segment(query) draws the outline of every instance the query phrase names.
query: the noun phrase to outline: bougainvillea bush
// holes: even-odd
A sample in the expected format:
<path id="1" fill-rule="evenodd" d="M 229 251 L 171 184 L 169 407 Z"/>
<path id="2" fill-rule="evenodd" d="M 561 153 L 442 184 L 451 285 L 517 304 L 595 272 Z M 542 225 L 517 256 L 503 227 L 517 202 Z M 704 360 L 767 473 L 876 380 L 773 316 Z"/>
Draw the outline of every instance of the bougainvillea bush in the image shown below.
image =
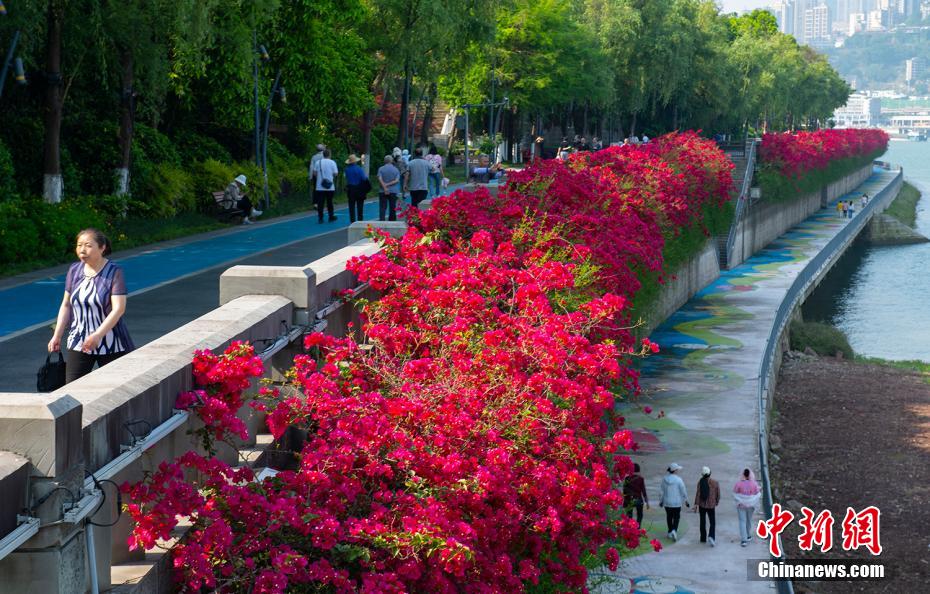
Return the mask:
<path id="1" fill-rule="evenodd" d="M 765 199 L 785 199 L 816 190 L 853 172 L 882 155 L 887 149 L 889 138 L 885 132 L 879 129 L 826 129 L 810 132 L 793 132 L 764 134 L 759 150 L 759 165 L 757 176 Z"/>
<path id="2" fill-rule="evenodd" d="M 704 142 L 692 134 L 664 138 L 649 148 L 613 149 L 561 162 L 540 162 L 518 174 L 496 198 L 483 189 L 436 200 L 431 211 L 411 214 L 409 231 L 400 241 L 380 236 L 385 248 L 378 254 L 352 261 L 348 268 L 380 294 L 379 300 L 364 304 L 363 343 L 316 334 L 305 337 L 306 354 L 295 358 L 290 387 L 263 390 L 250 405 L 266 414 L 269 431 L 278 439 L 293 427 L 307 435 L 293 467 L 257 482 L 250 468 L 233 468 L 215 458 L 190 452 L 127 489 L 134 522 L 130 545 L 150 549 L 184 517 L 193 525 L 172 553 L 181 590 L 256 591 L 473 592 L 585 590 L 586 564 L 598 559 L 615 569 L 622 549 L 638 547 L 646 532 L 623 514 L 622 482 L 633 467 L 627 453 L 636 446 L 614 411 L 615 398 L 638 391 L 631 359 L 657 349 L 649 340 L 637 341 L 629 329 L 629 302 L 639 289 L 638 271 L 661 270 L 664 237 L 681 225 L 701 225 L 701 209 L 724 200 L 730 180 L 726 162 L 706 159 Z M 193 365 L 199 390 L 181 396 L 177 407 L 193 410 L 203 421 L 206 442 L 244 437 L 237 413 L 250 380 L 262 372 L 251 346 L 235 343 L 224 354 L 198 353 Z"/>

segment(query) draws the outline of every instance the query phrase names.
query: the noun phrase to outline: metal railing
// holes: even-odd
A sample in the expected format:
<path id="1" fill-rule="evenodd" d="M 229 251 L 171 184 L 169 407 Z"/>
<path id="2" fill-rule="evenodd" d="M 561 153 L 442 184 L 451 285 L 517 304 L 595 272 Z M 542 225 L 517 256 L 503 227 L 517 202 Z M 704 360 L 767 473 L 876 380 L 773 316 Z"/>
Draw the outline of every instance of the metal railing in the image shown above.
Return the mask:
<path id="1" fill-rule="evenodd" d="M 744 215 L 748 203 L 750 190 L 754 173 L 757 139 L 750 139 L 745 142 L 747 147 L 745 151 L 746 163 L 746 167 L 732 222 L 728 234 L 726 244 L 726 261 L 728 266 L 732 259 L 732 254 L 736 239 L 738 226 Z"/>
<path id="2" fill-rule="evenodd" d="M 809 287 L 831 266 L 832 260 L 845 246 L 856 238 L 870 219 L 871 215 L 885 196 L 898 188 L 903 177 L 903 170 L 899 170 L 898 175 L 884 188 L 873 196 L 860 213 L 832 238 L 816 256 L 812 258 L 794 280 L 776 312 L 771 331 L 768 337 L 762 359 L 760 363 L 758 400 L 759 404 L 759 449 L 764 505 L 766 518 L 770 519 L 772 515 L 773 498 L 768 465 L 768 415 L 770 408 L 770 399 L 774 390 L 774 362 L 777 351 L 777 346 L 794 309 L 803 299 Z M 776 586 L 779 594 L 793 594 L 793 587 L 790 581 L 777 581 Z M 878 166 L 889 169 L 885 164 L 877 163 Z"/>

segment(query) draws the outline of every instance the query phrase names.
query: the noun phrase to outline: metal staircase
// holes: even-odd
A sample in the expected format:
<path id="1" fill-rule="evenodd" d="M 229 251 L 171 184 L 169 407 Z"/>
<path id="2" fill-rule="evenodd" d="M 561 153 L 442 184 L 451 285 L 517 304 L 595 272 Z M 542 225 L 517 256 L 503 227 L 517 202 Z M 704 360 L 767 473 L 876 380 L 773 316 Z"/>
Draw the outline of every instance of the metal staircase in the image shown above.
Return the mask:
<path id="1" fill-rule="evenodd" d="M 728 234 L 716 236 L 719 266 L 721 270 L 729 269 L 730 258 L 735 243 L 737 226 L 746 213 L 755 165 L 755 157 L 758 139 L 748 139 L 742 144 L 723 146 L 722 148 L 734 163 L 733 178 L 739 184 L 734 186 L 731 195 L 735 205 L 735 211 Z"/>

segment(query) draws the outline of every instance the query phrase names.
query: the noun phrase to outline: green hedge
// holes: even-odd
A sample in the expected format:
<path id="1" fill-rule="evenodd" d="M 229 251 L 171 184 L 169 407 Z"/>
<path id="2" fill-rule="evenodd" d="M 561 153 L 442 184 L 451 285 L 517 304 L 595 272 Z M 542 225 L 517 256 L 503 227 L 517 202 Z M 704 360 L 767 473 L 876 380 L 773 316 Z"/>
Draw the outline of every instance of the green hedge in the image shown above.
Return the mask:
<path id="1" fill-rule="evenodd" d="M 794 200 L 806 194 L 819 190 L 829 184 L 837 181 L 869 164 L 879 157 L 885 151 L 878 151 L 867 156 L 836 160 L 825 169 L 809 171 L 798 179 L 794 179 L 783 175 L 775 169 L 761 163 L 755 174 L 756 181 L 761 190 L 763 200 L 782 201 Z"/>

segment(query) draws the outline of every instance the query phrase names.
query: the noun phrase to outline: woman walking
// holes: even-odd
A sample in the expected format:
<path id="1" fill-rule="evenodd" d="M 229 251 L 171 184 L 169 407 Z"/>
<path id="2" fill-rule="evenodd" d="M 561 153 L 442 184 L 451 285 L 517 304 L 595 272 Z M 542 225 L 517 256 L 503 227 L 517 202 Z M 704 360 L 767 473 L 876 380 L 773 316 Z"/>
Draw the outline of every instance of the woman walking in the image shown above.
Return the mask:
<path id="1" fill-rule="evenodd" d="M 649 510 L 649 504 L 644 479 L 640 473 L 641 469 L 639 463 L 634 463 L 634 472 L 626 478 L 623 490 L 624 500 L 627 507 L 626 515 L 632 519 L 634 508 L 636 513 L 636 522 L 642 526 L 643 512 L 644 505 Z"/>
<path id="2" fill-rule="evenodd" d="M 715 547 L 715 509 L 719 503 L 720 497 L 719 483 L 711 478 L 711 470 L 705 465 L 702 469 L 702 476 L 698 483 L 694 504 L 700 516 L 700 543 L 708 542 L 711 547 Z M 706 525 L 709 520 L 709 531 Z"/>
<path id="3" fill-rule="evenodd" d="M 734 497 L 736 501 L 739 520 L 739 525 L 741 541 L 741 546 L 746 547 L 751 539 L 752 533 L 752 519 L 754 512 L 760 501 L 761 497 L 761 490 L 758 484 L 755 480 L 753 472 L 747 468 L 743 471 L 741 480 L 737 482 L 733 489 Z"/>
<path id="4" fill-rule="evenodd" d="M 426 159 L 429 164 L 430 168 L 428 179 L 429 183 L 429 198 L 432 199 L 442 195 L 442 180 L 445 176 L 443 165 L 443 159 L 435 145 L 431 145 Z"/>
<path id="5" fill-rule="evenodd" d="M 667 474 L 664 478 L 661 487 L 660 507 L 665 507 L 669 539 L 676 541 L 678 537 L 677 532 L 679 524 L 682 504 L 690 507 L 685 485 L 681 478 L 675 473 L 683 468 L 676 463 L 672 463 L 667 469 Z"/>
<path id="6" fill-rule="evenodd" d="M 110 240 L 101 232 L 90 228 L 77 233 L 76 254 L 80 261 L 73 264 L 67 273 L 64 293 L 52 339 L 48 343 L 48 352 L 61 350 L 62 341 L 66 328 L 68 332 L 66 344 L 66 384 L 90 372 L 95 364 L 102 366 L 131 351 L 134 347 L 123 318 L 126 309 L 127 291 L 122 269 L 107 257 L 111 252 Z"/>

